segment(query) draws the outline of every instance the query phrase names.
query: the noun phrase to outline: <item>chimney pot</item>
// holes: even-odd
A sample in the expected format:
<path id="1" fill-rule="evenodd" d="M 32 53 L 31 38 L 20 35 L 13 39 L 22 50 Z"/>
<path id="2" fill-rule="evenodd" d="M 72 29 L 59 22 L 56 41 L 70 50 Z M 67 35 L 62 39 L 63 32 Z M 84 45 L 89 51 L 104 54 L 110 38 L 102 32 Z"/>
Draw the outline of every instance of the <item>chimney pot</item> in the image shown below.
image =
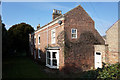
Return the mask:
<path id="1" fill-rule="evenodd" d="M 62 13 L 62 11 L 60 10 L 53 9 L 53 13 L 52 16 L 53 20 L 57 17 L 61 15 Z"/>
<path id="2" fill-rule="evenodd" d="M 60 11 L 60 14 L 62 14 L 62 11 Z"/>
<path id="3" fill-rule="evenodd" d="M 55 13 L 55 9 L 53 9 L 53 13 Z"/>
<path id="4" fill-rule="evenodd" d="M 38 24 L 37 29 L 40 28 L 40 24 Z"/>

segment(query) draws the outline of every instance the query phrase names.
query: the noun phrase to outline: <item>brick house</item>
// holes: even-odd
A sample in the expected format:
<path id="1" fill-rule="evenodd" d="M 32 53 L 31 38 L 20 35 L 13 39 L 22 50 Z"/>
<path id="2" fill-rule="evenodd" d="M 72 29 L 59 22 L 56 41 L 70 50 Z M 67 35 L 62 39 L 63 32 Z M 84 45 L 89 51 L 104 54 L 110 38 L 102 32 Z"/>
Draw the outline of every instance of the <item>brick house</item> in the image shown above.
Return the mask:
<path id="1" fill-rule="evenodd" d="M 40 26 L 40 25 L 37 26 L 37 30 L 29 35 L 30 37 L 30 43 L 31 55 L 33 55 L 34 59 L 42 62 L 45 63 L 46 66 L 53 69 L 57 69 L 61 70 L 72 71 L 76 72 L 79 71 L 83 71 L 92 69 L 100 67 L 101 69 L 102 65 L 102 62 L 104 62 L 107 60 L 105 56 L 106 51 L 106 47 L 104 39 L 102 38 L 95 28 L 94 23 L 94 22 L 92 19 L 84 9 L 79 5 L 80 6 L 78 6 L 64 14 L 59 10 L 55 10 L 54 8 L 52 16 L 53 20 L 47 24 L 41 27 Z"/>
<path id="2" fill-rule="evenodd" d="M 105 44 L 107 44 L 107 47 L 106 52 L 107 50 L 106 55 L 108 56 L 106 56 L 108 60 L 105 62 L 112 64 L 119 62 L 120 62 L 120 30 L 119 32 L 120 28 L 119 25 L 120 27 L 120 20 L 119 20 L 113 24 L 106 32 L 106 35 L 104 39 L 105 39 Z"/>

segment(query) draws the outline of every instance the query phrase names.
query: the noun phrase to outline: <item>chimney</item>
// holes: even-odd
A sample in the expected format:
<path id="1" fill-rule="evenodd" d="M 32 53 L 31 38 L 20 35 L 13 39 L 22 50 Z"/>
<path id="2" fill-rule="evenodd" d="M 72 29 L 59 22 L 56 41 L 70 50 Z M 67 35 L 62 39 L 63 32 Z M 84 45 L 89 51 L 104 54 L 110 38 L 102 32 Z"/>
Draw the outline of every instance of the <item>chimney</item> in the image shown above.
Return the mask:
<path id="1" fill-rule="evenodd" d="M 37 29 L 40 28 L 40 24 L 38 24 Z"/>
<path id="2" fill-rule="evenodd" d="M 54 20 L 55 18 L 61 15 L 62 15 L 62 11 L 60 10 L 53 9 L 52 19 Z"/>

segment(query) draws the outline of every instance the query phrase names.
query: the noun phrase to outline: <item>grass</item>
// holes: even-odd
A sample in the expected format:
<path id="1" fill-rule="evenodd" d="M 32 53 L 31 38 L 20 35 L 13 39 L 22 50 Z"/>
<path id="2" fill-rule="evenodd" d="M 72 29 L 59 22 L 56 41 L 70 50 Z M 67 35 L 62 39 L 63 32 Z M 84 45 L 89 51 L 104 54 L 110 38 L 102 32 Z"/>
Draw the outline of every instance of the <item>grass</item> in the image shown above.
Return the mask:
<path id="1" fill-rule="evenodd" d="M 43 67 L 37 64 L 30 59 L 31 58 L 25 57 L 10 57 L 12 58 L 8 58 L 4 60 L 3 61 L 3 66 L 2 64 L 3 69 L 2 67 L 3 72 L 2 70 L 2 75 L 3 79 L 6 78 L 47 78 L 48 77 L 46 73 L 42 72 Z"/>
<path id="2" fill-rule="evenodd" d="M 53 78 L 61 79 L 59 78 L 93 78 L 90 80 L 95 79 L 95 76 L 93 75 L 97 74 L 93 71 L 90 71 L 77 74 L 62 74 L 59 72 L 58 71 L 54 73 L 51 73 L 45 72 L 46 67 L 40 64 L 40 63 L 38 64 L 37 62 L 33 61 L 34 60 L 30 58 L 25 56 L 26 55 L 20 55 L 19 57 L 18 53 L 16 56 L 6 57 L 8 58 L 3 59 L 2 64 L 2 79 L 13 79 L 11 80 L 15 79 L 19 80 L 17 79 L 26 79 L 24 80 L 28 79 L 32 79 L 36 80 L 35 79 L 45 78 L 49 79 L 48 78 L 54 79 Z"/>

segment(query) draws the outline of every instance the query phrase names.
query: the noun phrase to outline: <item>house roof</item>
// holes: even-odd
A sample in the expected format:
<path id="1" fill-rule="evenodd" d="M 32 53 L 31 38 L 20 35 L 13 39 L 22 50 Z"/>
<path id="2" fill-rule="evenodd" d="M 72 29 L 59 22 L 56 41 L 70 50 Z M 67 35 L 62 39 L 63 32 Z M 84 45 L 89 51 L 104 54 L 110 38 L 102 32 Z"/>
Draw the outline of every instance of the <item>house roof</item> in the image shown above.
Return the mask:
<path id="1" fill-rule="evenodd" d="M 103 36 L 102 36 L 106 41 L 106 35 L 105 35 Z"/>
<path id="2" fill-rule="evenodd" d="M 50 24 L 59 19 L 63 17 L 73 10 L 79 7 L 83 8 L 81 7 L 83 6 L 79 5 L 78 6 L 72 9 L 64 14 L 61 15 L 57 17 L 53 20 L 51 21 L 47 24 L 41 27 L 34 31 L 37 31 L 42 28 Z M 91 19 L 92 19 L 84 9 L 83 9 Z"/>
<path id="3" fill-rule="evenodd" d="M 118 20 L 109 28 L 108 29 L 106 32 L 111 28 L 118 22 L 120 22 L 120 19 Z"/>
<path id="4" fill-rule="evenodd" d="M 37 31 L 42 28 L 46 26 L 59 19 L 65 16 L 63 15 L 61 15 L 55 18 L 55 19 L 51 21 L 47 24 L 41 27 L 36 30 Z"/>

